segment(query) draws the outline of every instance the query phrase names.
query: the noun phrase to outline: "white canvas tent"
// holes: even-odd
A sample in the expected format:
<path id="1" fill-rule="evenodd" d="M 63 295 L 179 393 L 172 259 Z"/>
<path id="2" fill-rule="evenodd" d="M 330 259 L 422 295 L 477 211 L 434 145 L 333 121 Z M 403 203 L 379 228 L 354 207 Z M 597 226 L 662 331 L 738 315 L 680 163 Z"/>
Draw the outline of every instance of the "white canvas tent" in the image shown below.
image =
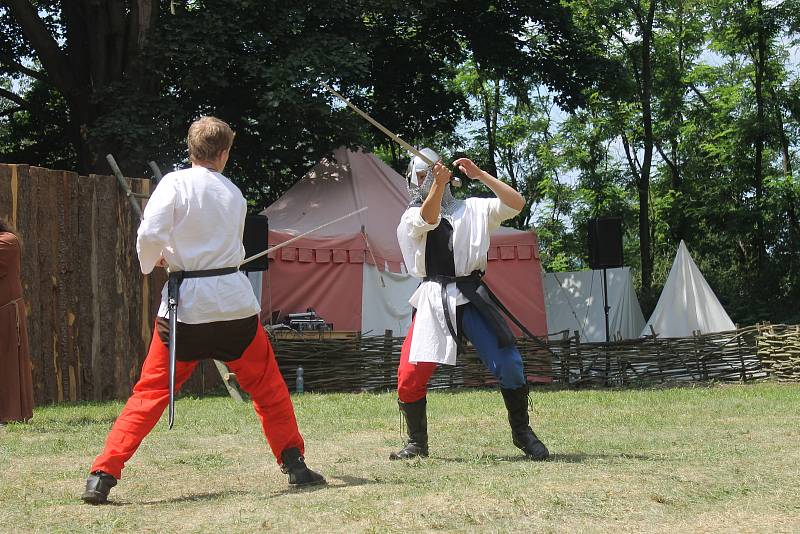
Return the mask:
<path id="1" fill-rule="evenodd" d="M 606 342 L 602 270 L 589 270 L 576 272 L 544 273 L 544 287 L 548 332 L 553 333 L 568 330 L 571 336 L 577 330 L 582 341 L 597 342 Z M 629 267 L 607 269 L 607 278 L 609 310 L 609 332 L 612 340 L 616 338 L 631 339 L 639 337 L 645 322 L 633 285 Z"/>
<path id="2" fill-rule="evenodd" d="M 642 332 L 642 336 L 651 335 L 650 325 L 659 337 L 690 337 L 696 331 L 703 333 L 721 332 L 734 330 L 735 326 L 691 257 L 685 243 L 681 241 L 675 258 L 666 282 L 654 311 Z"/>

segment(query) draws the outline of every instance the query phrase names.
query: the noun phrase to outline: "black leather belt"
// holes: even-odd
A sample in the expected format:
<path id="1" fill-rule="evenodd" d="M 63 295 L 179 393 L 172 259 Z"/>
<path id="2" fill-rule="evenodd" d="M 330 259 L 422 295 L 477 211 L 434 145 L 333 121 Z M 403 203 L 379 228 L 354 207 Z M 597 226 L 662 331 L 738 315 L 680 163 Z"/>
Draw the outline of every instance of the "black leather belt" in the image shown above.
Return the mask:
<path id="1" fill-rule="evenodd" d="M 171 314 L 172 314 L 172 307 L 177 313 L 177 307 L 179 300 L 180 285 L 184 279 L 220 276 L 235 273 L 239 271 L 239 267 L 226 267 L 222 268 L 204 270 L 184 271 L 175 271 L 169 273 L 168 284 L 168 296 Z"/>
<path id="2" fill-rule="evenodd" d="M 183 279 L 196 278 L 220 276 L 235 273 L 239 271 L 239 267 L 226 267 L 224 268 L 189 271 L 177 271 L 169 273 L 169 278 L 177 280 L 179 284 Z"/>
<path id="3" fill-rule="evenodd" d="M 455 283 L 460 292 L 472 303 L 489 323 L 497 335 L 499 347 L 503 348 L 514 344 L 516 338 L 502 315 L 508 317 L 527 336 L 549 351 L 549 347 L 522 324 L 502 303 L 499 299 L 489 288 L 482 279 L 485 273 L 477 270 L 468 275 L 459 277 L 442 275 L 425 276 L 424 281 L 431 281 L 440 283 L 443 309 L 447 326 L 451 335 L 456 342 L 459 353 L 464 353 L 464 348 L 454 328 L 447 301 L 447 284 Z"/>

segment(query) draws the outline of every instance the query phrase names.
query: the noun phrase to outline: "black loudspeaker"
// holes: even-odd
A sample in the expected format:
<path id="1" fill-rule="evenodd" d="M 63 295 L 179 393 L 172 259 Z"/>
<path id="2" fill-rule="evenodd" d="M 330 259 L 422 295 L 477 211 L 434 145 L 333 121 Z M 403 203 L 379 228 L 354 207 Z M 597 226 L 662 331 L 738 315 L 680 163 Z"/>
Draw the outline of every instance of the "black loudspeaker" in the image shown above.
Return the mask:
<path id="1" fill-rule="evenodd" d="M 243 235 L 243 242 L 245 249 L 245 256 L 246 258 L 264 251 L 268 249 L 268 218 L 263 215 L 248 215 L 245 221 L 245 225 Z M 268 269 L 268 254 L 242 265 L 240 269 L 243 271 L 264 271 Z"/>
<path id="2" fill-rule="evenodd" d="M 589 220 L 589 264 L 591 269 L 598 269 L 622 267 L 624 265 L 623 260 L 622 219 L 618 217 L 593 218 Z"/>

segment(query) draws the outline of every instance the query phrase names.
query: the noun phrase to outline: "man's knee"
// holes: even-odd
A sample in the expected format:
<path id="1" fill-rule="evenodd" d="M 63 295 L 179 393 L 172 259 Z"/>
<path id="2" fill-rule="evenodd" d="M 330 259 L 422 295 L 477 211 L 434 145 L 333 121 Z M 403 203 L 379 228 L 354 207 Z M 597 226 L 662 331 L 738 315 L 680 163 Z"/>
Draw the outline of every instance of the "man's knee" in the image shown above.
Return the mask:
<path id="1" fill-rule="evenodd" d="M 526 382 L 523 362 L 519 355 L 515 350 L 515 354 L 501 365 L 498 370 L 499 372 L 497 378 L 502 388 L 507 389 L 516 389 L 523 386 Z"/>
<path id="2" fill-rule="evenodd" d="M 399 369 L 398 376 L 398 397 L 401 402 L 410 403 L 421 399 L 426 396 L 428 379 L 435 368 L 435 364 L 421 363 L 411 366 L 404 366 Z"/>
<path id="3" fill-rule="evenodd" d="M 427 390 L 426 384 L 421 384 L 418 382 L 410 379 L 402 380 L 398 380 L 398 398 L 401 402 L 408 403 L 415 402 L 426 396 Z"/>

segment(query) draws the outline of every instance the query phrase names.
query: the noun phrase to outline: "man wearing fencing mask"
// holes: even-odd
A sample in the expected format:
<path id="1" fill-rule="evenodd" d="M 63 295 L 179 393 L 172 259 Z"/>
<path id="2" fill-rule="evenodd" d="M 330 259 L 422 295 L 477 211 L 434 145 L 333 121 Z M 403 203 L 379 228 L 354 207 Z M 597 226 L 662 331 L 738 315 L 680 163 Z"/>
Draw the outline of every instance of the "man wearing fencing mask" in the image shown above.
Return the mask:
<path id="1" fill-rule="evenodd" d="M 524 206 L 524 199 L 516 190 L 484 171 L 466 157 L 453 162 L 469 179 L 479 180 L 495 194 L 495 198 L 469 198 L 462 200 L 454 198 L 450 189 L 451 173 L 433 150 L 425 148 L 420 152 L 435 163 L 432 167 L 417 155 L 411 162 L 407 174 L 412 201 L 402 217 L 397 230 L 398 239 L 409 274 L 424 280 L 409 300 L 416 312 L 402 349 L 398 375 L 398 404 L 407 424 L 408 438 L 403 448 L 389 457 L 394 460 L 428 456 L 426 405 L 427 384 L 438 364 L 454 365 L 465 338 L 471 342 L 482 361 L 499 382 L 511 426 L 513 443 L 531 460 L 545 460 L 550 453 L 528 425 L 528 388 L 521 356 L 514 343 L 514 337 L 491 294 L 481 280 L 486 268 L 490 234 L 505 220 L 517 215 Z"/>

